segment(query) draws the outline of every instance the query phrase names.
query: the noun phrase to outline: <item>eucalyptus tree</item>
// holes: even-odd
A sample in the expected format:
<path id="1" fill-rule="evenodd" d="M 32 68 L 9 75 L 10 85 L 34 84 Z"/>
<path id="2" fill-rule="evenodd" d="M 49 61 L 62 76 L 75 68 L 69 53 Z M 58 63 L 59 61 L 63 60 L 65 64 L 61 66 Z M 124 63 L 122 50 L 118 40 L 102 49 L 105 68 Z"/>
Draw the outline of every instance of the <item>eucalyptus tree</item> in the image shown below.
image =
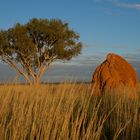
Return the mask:
<path id="1" fill-rule="evenodd" d="M 47 70 L 51 63 L 58 60 L 67 61 L 65 60 L 70 60 L 74 57 L 79 55 L 81 51 L 82 47 L 82 43 L 79 40 L 80 36 L 72 29 L 69 28 L 68 23 L 63 22 L 59 19 L 41 19 L 33 18 L 35 19 L 31 19 L 28 23 L 24 24 L 17 23 L 15 26 L 6 30 L 1 30 L 0 33 L 0 57 L 1 61 L 5 62 L 13 68 L 17 70 L 28 82 L 30 84 L 39 84 L 41 81 L 43 75 Z"/>

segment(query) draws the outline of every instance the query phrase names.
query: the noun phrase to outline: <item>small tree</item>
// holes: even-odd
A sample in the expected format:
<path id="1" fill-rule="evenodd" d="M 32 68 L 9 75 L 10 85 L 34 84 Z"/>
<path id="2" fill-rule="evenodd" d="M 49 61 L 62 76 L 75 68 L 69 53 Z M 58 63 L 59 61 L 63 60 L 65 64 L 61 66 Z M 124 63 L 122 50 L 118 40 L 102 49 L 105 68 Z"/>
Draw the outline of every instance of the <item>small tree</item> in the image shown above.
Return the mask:
<path id="1" fill-rule="evenodd" d="M 77 56 L 81 52 L 82 44 L 78 41 L 80 36 L 68 27 L 68 23 L 65 23 L 60 20 L 56 19 L 49 20 L 47 19 L 38 19 L 34 18 L 24 25 L 17 23 L 14 27 L 7 30 L 1 30 L 0 33 L 0 57 L 2 61 L 8 64 L 19 72 L 27 80 L 29 84 L 39 84 L 43 75 L 48 68 L 51 63 L 57 60 L 69 60 L 73 57 Z"/>

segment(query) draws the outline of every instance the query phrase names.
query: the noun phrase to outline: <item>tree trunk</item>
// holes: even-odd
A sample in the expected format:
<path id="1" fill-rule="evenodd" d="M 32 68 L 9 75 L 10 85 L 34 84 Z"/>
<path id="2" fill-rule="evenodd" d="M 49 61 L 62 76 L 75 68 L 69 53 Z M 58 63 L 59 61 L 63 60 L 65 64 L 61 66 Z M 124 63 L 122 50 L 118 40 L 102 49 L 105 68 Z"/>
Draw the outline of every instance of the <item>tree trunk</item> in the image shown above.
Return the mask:
<path id="1" fill-rule="evenodd" d="M 22 65 L 23 69 L 20 67 L 14 62 L 9 58 L 8 58 L 4 61 L 7 63 L 12 67 L 17 70 L 19 74 L 20 74 L 26 79 L 28 84 L 31 85 L 39 85 L 41 84 L 41 80 L 43 75 L 47 70 L 49 66 L 53 59 L 51 60 L 50 61 L 47 65 L 43 65 L 43 63 L 38 69 L 38 71 L 36 75 L 35 72 L 30 68 L 32 67 L 23 67 Z"/>

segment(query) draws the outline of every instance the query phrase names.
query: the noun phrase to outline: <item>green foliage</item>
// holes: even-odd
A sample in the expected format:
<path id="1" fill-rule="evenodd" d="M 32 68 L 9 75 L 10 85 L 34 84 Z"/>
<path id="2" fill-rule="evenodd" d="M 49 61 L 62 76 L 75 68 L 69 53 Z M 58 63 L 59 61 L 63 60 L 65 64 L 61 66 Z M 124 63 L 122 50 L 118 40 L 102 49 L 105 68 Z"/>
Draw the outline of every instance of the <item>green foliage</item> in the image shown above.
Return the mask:
<path id="1" fill-rule="evenodd" d="M 34 78 L 37 73 L 36 74 L 34 70 L 35 69 L 40 72 L 41 71 L 39 69 L 43 66 L 49 66 L 49 64 L 56 60 L 63 60 L 61 61 L 73 59 L 71 58 L 79 55 L 82 47 L 82 43 L 78 41 L 79 39 L 79 35 L 73 31 L 74 30 L 68 28 L 68 23 L 65 23 L 58 19 L 54 19 L 50 20 L 46 19 L 37 19 L 35 18 L 31 20 L 26 24 L 22 25 L 18 23 L 13 27 L 9 29 L 4 31 L 0 31 L 0 55 L 2 60 L 7 63 L 13 66 L 13 63 L 19 64 L 23 67 L 24 71 L 28 72 Z M 14 66 L 17 70 L 17 64 L 16 67 Z"/>

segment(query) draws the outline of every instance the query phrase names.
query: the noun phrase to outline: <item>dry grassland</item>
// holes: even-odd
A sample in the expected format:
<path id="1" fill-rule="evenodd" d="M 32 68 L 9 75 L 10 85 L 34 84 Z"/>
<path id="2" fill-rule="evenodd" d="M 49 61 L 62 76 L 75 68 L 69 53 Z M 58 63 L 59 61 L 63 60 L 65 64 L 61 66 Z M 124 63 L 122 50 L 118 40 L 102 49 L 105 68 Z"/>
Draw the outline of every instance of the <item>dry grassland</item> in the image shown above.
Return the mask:
<path id="1" fill-rule="evenodd" d="M 131 99 L 125 96 L 119 96 L 112 94 L 100 97 L 95 95 L 94 94 L 89 84 L 48 84 L 46 85 L 41 85 L 36 87 L 32 86 L 18 85 L 1 85 L 0 88 L 0 140 L 140 140 L 140 99 Z"/>

